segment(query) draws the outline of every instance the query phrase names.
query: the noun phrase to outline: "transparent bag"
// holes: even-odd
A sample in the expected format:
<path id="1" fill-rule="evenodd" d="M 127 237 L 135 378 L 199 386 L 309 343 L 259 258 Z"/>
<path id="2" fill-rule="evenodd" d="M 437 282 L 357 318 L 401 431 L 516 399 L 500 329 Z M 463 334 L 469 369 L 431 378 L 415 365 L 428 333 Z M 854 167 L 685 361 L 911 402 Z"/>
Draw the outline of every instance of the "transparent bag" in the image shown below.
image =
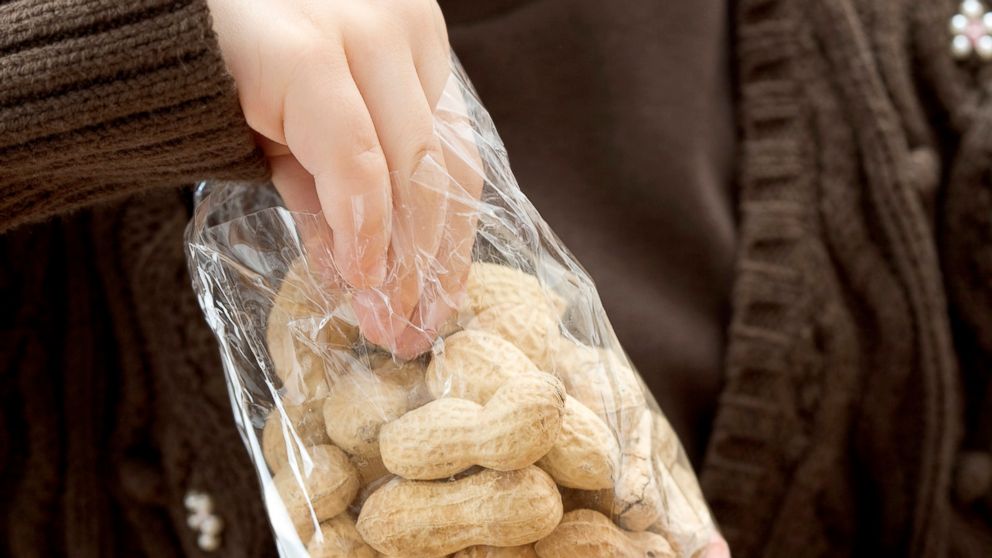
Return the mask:
<path id="1" fill-rule="evenodd" d="M 687 458 L 673 430 L 620 347 L 591 280 L 521 192 L 511 172 L 502 142 L 456 61 L 451 79 L 435 112 L 435 131 L 444 148 L 444 163 L 426 157 L 409 182 L 411 188 L 437 188 L 439 172 L 445 177 L 444 198 L 452 227 L 436 254 L 419 254 L 412 264 L 425 296 L 454 311 L 442 327 L 422 332 L 426 353 L 404 361 L 364 337 L 355 302 L 372 300 L 384 309 L 392 327 L 426 323 L 408 316 L 389 315 L 388 292 L 354 290 L 336 275 L 330 232 L 322 216 L 289 212 L 271 185 L 208 183 L 198 186 L 194 217 L 187 230 L 189 268 L 202 309 L 219 343 L 237 423 L 256 468 L 281 556 L 615 556 L 690 557 L 717 533 Z M 392 241 L 414 236 L 416 223 L 406 220 L 398 199 Z"/>

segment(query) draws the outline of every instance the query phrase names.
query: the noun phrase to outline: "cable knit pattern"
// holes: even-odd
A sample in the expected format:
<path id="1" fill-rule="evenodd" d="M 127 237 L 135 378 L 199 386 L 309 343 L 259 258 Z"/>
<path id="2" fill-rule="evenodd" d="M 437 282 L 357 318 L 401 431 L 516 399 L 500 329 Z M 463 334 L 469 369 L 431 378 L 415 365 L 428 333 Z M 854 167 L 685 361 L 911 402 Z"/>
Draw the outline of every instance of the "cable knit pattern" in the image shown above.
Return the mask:
<path id="1" fill-rule="evenodd" d="M 209 178 L 262 179 L 267 171 L 240 114 L 235 89 L 220 57 L 204 0 L 21 0 L 0 4 L 0 208 L 6 228 L 139 190 Z"/>
<path id="2" fill-rule="evenodd" d="M 796 556 L 873 555 L 927 556 L 988 554 L 988 532 L 963 528 L 950 501 L 951 484 L 965 416 L 988 425 L 989 307 L 992 267 L 986 262 L 992 234 L 988 172 L 991 134 L 984 93 L 974 91 L 990 78 L 989 70 L 950 60 L 947 21 L 958 3 L 940 0 L 915 4 L 861 0 L 819 1 L 751 0 L 738 3 L 737 47 L 741 93 L 742 163 L 742 242 L 735 285 L 727 383 L 701 479 L 736 556 Z M 962 138 L 942 194 L 941 158 Z M 987 427 L 976 427 L 966 444 L 988 452 Z M 969 386 L 968 407 L 961 406 L 961 381 Z M 945 276 L 954 302 L 949 314 Z M 937 237 L 945 253 L 938 257 Z"/>
<path id="3" fill-rule="evenodd" d="M 744 141 L 740 200 L 742 236 L 734 294 L 734 316 L 730 329 L 726 384 L 701 480 L 735 556 L 818 556 L 830 550 L 823 523 L 808 503 L 825 487 L 828 470 L 840 462 L 844 424 L 851 419 L 843 411 L 850 402 L 857 343 L 851 336 L 851 316 L 839 299 L 838 280 L 831 266 L 817 212 L 816 153 L 811 109 L 803 86 L 807 77 L 796 63 L 811 46 L 800 39 L 809 31 L 795 5 L 785 2 L 761 1 L 739 3 L 737 40 L 742 104 L 740 118 Z"/>

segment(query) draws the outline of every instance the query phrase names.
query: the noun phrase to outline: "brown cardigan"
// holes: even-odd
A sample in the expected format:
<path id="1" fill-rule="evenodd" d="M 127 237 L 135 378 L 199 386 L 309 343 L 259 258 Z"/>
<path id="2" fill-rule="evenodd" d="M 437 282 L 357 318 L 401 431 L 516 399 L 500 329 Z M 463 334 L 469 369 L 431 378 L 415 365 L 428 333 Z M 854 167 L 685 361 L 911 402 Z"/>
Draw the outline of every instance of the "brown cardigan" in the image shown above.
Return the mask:
<path id="1" fill-rule="evenodd" d="M 992 369 L 992 194 L 988 180 L 991 110 L 981 92 L 982 68 L 949 59 L 947 22 L 957 1 L 740 0 L 729 15 L 721 1 L 604 3 L 596 0 L 489 0 L 442 3 L 452 27 L 452 41 L 504 135 L 519 181 L 599 282 L 621 337 L 697 459 L 709 440 L 702 471 L 703 486 L 736 556 L 992 556 L 989 438 L 987 370 Z M 181 502 L 187 490 L 209 491 L 226 526 L 219 556 L 268 556 L 274 553 L 251 466 L 234 429 L 216 351 L 187 284 L 180 234 L 190 212 L 186 196 L 165 186 L 210 177 L 256 179 L 265 175 L 216 50 L 203 0 L 20 0 L 0 3 L 0 230 L 0 285 L 4 294 L 0 346 L 0 553 L 15 556 L 200 555 Z M 729 192 L 733 136 L 737 135 L 737 199 Z M 732 18 L 732 68 L 727 72 L 725 14 Z M 737 131 L 731 127 L 730 92 L 737 98 Z M 734 283 L 729 328 L 723 313 Z"/>

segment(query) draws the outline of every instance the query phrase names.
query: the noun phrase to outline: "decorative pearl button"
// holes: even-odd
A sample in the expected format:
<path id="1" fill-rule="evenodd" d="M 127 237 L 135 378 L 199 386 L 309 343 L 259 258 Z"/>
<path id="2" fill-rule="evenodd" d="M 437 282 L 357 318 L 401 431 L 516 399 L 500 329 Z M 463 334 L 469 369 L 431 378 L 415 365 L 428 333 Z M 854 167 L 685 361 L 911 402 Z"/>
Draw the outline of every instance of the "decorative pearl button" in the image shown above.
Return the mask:
<path id="1" fill-rule="evenodd" d="M 218 549 L 221 543 L 220 537 L 223 530 L 223 521 L 213 513 L 213 503 L 209 495 L 191 490 L 184 498 L 184 505 L 190 513 L 187 519 L 189 527 L 199 532 L 197 543 L 200 548 L 207 552 L 212 552 Z"/>
<path id="2" fill-rule="evenodd" d="M 214 515 L 208 515 L 203 520 L 199 528 L 202 533 L 207 535 L 216 536 L 220 534 L 223 528 L 223 524 L 221 519 Z"/>
<path id="3" fill-rule="evenodd" d="M 215 551 L 219 548 L 220 544 L 219 538 L 216 536 L 203 533 L 197 538 L 198 545 L 201 549 L 207 552 L 211 552 Z"/>
<path id="4" fill-rule="evenodd" d="M 982 60 L 992 60 L 992 13 L 987 12 L 984 4 L 979 0 L 964 0 L 960 5 L 958 14 L 951 17 L 949 27 L 952 34 L 951 47 L 952 55 L 959 60 L 963 60 L 975 55 Z"/>

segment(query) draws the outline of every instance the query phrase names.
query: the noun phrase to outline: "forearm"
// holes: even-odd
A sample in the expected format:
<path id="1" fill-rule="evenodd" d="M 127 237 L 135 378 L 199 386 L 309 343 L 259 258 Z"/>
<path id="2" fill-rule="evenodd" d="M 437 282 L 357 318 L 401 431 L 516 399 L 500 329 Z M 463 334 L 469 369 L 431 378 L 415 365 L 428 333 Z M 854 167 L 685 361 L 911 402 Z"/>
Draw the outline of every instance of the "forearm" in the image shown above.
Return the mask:
<path id="1" fill-rule="evenodd" d="M 204 0 L 141 0 L 24 0 L 0 5 L 0 230 L 145 188 L 174 185 L 206 178 L 263 178 L 265 169 L 240 110 L 234 85 L 224 67 Z"/>

